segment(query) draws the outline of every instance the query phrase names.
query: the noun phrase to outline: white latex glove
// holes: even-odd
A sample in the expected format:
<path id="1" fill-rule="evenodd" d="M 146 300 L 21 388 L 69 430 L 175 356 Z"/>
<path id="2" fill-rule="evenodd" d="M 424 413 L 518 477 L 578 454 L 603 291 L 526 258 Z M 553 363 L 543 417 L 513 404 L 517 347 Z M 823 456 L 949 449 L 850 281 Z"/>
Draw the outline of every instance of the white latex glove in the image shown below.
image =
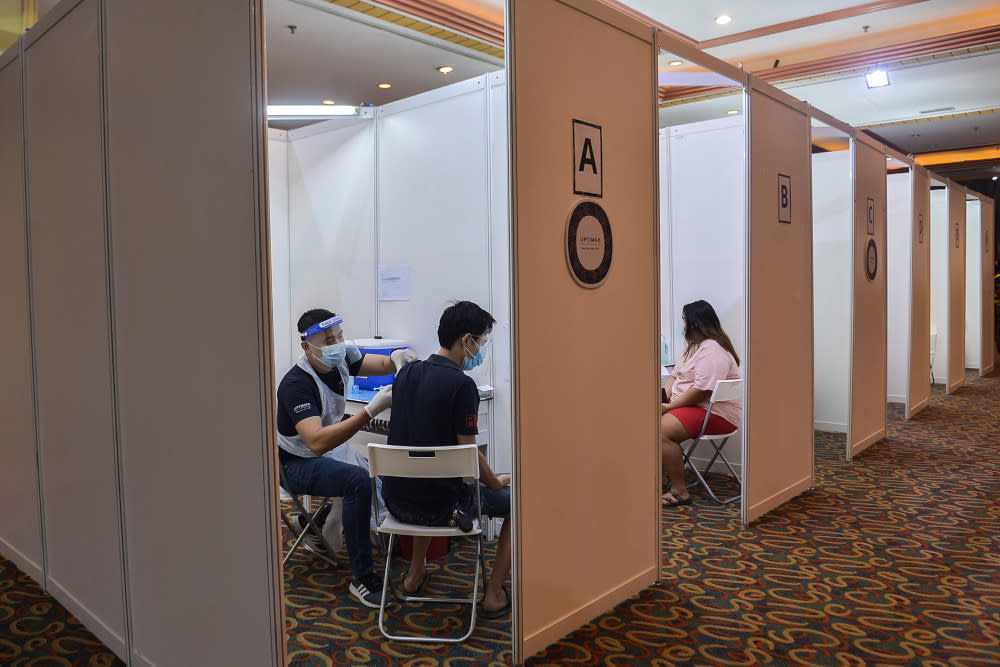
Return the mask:
<path id="1" fill-rule="evenodd" d="M 405 364 L 419 360 L 419 357 L 416 353 L 409 349 L 397 349 L 390 354 L 390 358 L 395 367 L 397 373 L 402 369 Z"/>
<path id="2" fill-rule="evenodd" d="M 380 389 L 378 392 L 365 407 L 364 409 L 372 419 L 385 410 L 391 407 L 392 399 L 392 386 L 388 385 Z"/>

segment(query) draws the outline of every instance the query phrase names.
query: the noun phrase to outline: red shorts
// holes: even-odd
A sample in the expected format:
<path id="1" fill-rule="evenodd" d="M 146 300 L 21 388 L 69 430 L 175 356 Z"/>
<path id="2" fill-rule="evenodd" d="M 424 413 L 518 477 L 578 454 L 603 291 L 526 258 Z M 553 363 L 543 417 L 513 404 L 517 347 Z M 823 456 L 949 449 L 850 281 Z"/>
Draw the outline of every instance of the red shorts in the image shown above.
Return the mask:
<path id="1" fill-rule="evenodd" d="M 688 432 L 691 438 L 698 436 L 701 432 L 707 410 L 701 407 L 693 406 L 675 408 L 666 414 L 672 415 L 678 419 Z M 705 433 L 707 435 L 715 435 L 728 434 L 733 432 L 738 428 L 719 416 L 712 414 L 709 418 Z"/>

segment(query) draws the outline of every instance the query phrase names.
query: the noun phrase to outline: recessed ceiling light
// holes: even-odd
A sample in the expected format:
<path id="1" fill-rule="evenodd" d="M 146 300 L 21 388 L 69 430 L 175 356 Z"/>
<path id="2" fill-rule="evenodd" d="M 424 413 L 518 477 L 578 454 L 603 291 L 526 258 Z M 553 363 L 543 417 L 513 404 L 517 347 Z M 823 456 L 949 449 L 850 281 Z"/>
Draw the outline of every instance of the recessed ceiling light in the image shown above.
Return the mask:
<path id="1" fill-rule="evenodd" d="M 327 99 L 322 101 L 322 103 L 325 105 L 334 105 L 336 104 L 334 100 Z"/>
<path id="2" fill-rule="evenodd" d="M 390 83 L 384 82 L 377 84 L 377 87 L 381 89 L 388 89 L 392 87 Z"/>
<path id="3" fill-rule="evenodd" d="M 887 71 L 883 69 L 877 69 L 867 72 L 865 76 L 868 88 L 873 88 L 887 86 L 890 84 Z"/>
<path id="4" fill-rule="evenodd" d="M 715 22 L 720 25 L 724 25 L 728 24 L 733 20 L 731 16 L 723 14 L 715 18 Z"/>
<path id="5" fill-rule="evenodd" d="M 454 69 L 454 68 L 455 67 L 446 65 L 447 66 L 442 66 L 437 68 L 437 72 L 438 71 L 443 74 L 447 74 L 451 73 Z"/>
<path id="6" fill-rule="evenodd" d="M 738 114 L 740 110 L 736 109 L 731 109 L 727 111 L 727 114 L 732 115 Z"/>
<path id="7" fill-rule="evenodd" d="M 680 60 L 675 60 L 668 62 L 669 66 L 676 67 L 680 66 L 684 63 Z"/>

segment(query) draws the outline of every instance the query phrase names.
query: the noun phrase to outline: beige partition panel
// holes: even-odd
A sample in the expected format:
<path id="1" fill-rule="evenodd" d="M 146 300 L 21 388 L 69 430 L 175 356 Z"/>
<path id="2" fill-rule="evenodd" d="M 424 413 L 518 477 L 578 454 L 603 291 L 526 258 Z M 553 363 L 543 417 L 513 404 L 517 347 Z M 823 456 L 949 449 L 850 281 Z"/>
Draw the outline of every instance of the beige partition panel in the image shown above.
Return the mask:
<path id="1" fill-rule="evenodd" d="M 284 662 L 283 621 L 276 513 L 273 377 L 266 204 L 261 2 L 241 0 L 176 0 L 167 4 L 107 0 L 107 23 L 109 190 L 119 406 L 133 665 L 278 665 Z"/>
<path id="2" fill-rule="evenodd" d="M 4 55 L 0 55 L 0 159 L 0 275 L 0 370 L 0 481 L 0 552 L 38 582 L 44 583 L 44 564 L 37 466 L 30 320 L 23 148 L 21 66 L 18 42 Z"/>
<path id="3" fill-rule="evenodd" d="M 524 659 L 656 581 L 659 534 L 658 387 L 658 231 L 656 207 L 656 101 L 653 31 L 595 1 L 511 0 L 508 45 L 511 61 L 514 229 L 514 339 L 517 430 L 515 457 L 515 602 L 515 660 Z M 566 238 L 569 216 L 581 199 L 596 202 L 606 211 L 612 233 L 613 258 L 604 284 L 587 290 L 576 283 L 567 266 Z M 591 192 L 603 189 L 603 197 L 575 194 L 574 118 L 603 128 L 577 127 L 592 138 L 593 158 L 604 179 L 595 178 L 589 163 L 587 180 L 575 189 Z M 619 341 L 629 348 L 627 364 L 615 355 L 594 354 L 595 334 L 603 341 Z"/>
<path id="4" fill-rule="evenodd" d="M 746 524 L 811 487 L 814 478 L 812 220 L 812 190 L 810 121 L 804 105 L 775 90 L 766 88 L 752 78 L 748 102 L 750 179 L 748 249 L 748 351 L 744 363 L 747 382 L 746 394 L 742 518 Z"/>
<path id="5" fill-rule="evenodd" d="M 928 405 L 930 396 L 930 240 L 930 178 L 925 168 L 913 166 L 912 170 L 913 210 L 911 297 L 912 295 L 910 328 L 909 385 L 906 418 L 909 419 Z"/>
<path id="6" fill-rule="evenodd" d="M 994 232 L 995 218 L 995 201 L 982 195 L 981 200 L 983 243 L 983 251 L 982 268 L 983 272 L 982 305 L 982 350 L 981 375 L 987 375 L 995 369 L 995 351 L 996 347 L 995 336 L 994 276 L 995 246 Z"/>
<path id="7" fill-rule="evenodd" d="M 78 4 L 63 3 L 25 37 L 25 70 L 33 327 L 36 360 L 38 439 L 43 485 L 48 590 L 119 656 L 126 655 L 126 618 L 114 410 L 102 133 L 100 1 L 86 0 Z"/>
<path id="8" fill-rule="evenodd" d="M 887 272 L 885 268 L 887 252 L 886 221 L 886 160 L 884 147 L 859 133 L 852 142 L 854 162 L 854 249 L 850 419 L 847 442 L 847 459 L 851 458 L 884 437 L 887 429 Z"/>
<path id="9" fill-rule="evenodd" d="M 948 242 L 949 252 L 949 280 L 950 286 L 948 307 L 949 311 L 948 316 L 948 373 L 946 388 L 948 394 L 952 393 L 965 383 L 965 322 L 966 302 L 965 293 L 966 271 L 966 190 L 954 183 L 949 183 L 948 194 L 949 228 Z"/>

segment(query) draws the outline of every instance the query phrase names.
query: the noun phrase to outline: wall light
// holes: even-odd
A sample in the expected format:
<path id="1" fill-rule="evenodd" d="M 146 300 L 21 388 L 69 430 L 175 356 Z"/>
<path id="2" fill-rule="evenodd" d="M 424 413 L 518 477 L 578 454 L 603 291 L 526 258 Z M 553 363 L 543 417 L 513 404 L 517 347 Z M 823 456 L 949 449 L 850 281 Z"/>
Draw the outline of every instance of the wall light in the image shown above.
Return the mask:
<path id="1" fill-rule="evenodd" d="M 381 89 L 388 89 L 392 87 L 390 83 L 384 82 L 377 84 L 377 87 Z"/>
<path id="2" fill-rule="evenodd" d="M 684 63 L 680 60 L 675 60 L 668 62 L 669 66 L 676 67 L 680 66 Z"/>
<path id="3" fill-rule="evenodd" d="M 300 119 L 359 116 L 359 108 L 355 106 L 321 104 L 323 105 L 267 105 L 267 116 L 271 119 Z"/>
<path id="4" fill-rule="evenodd" d="M 727 111 L 728 116 L 729 115 L 734 115 L 739 113 L 739 110 L 737 109 L 731 109 Z"/>
<path id="5" fill-rule="evenodd" d="M 870 71 L 865 75 L 867 87 L 872 88 L 881 87 L 890 85 L 890 83 L 887 71 L 883 69 L 877 69 Z"/>
<path id="6" fill-rule="evenodd" d="M 327 105 L 334 105 L 337 103 L 333 100 L 326 99 L 328 100 L 322 100 L 322 104 Z"/>
<path id="7" fill-rule="evenodd" d="M 445 65 L 447 66 L 442 66 L 437 68 L 437 72 L 438 71 L 443 74 L 448 74 L 455 70 L 453 66 L 449 66 Z"/>
<path id="8" fill-rule="evenodd" d="M 720 25 L 724 25 L 728 24 L 733 20 L 731 16 L 724 14 L 715 18 L 715 22 Z"/>

